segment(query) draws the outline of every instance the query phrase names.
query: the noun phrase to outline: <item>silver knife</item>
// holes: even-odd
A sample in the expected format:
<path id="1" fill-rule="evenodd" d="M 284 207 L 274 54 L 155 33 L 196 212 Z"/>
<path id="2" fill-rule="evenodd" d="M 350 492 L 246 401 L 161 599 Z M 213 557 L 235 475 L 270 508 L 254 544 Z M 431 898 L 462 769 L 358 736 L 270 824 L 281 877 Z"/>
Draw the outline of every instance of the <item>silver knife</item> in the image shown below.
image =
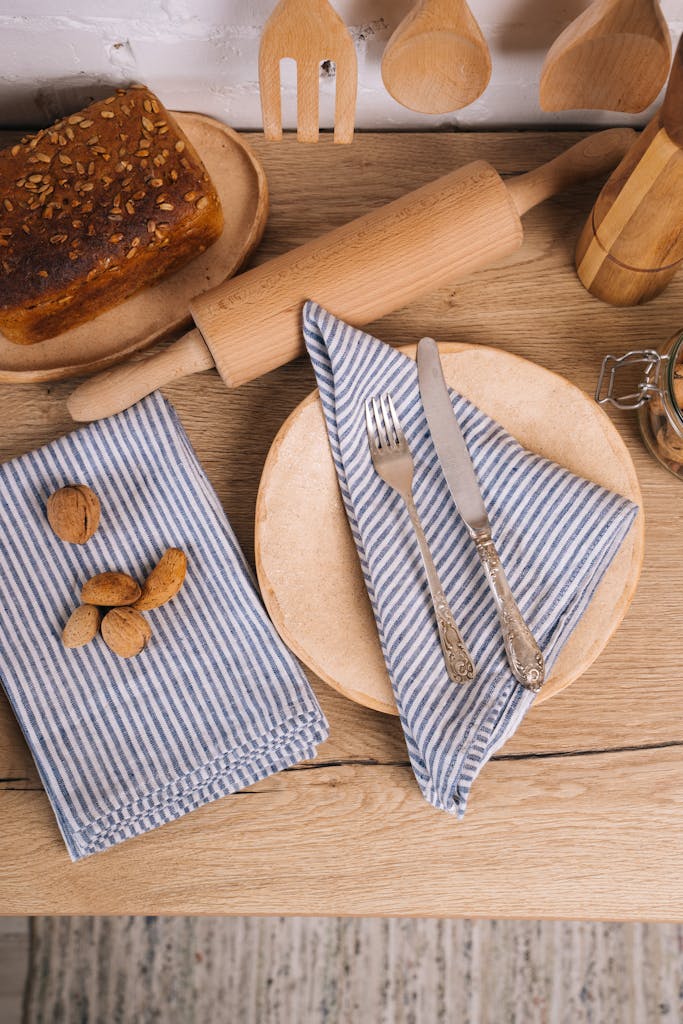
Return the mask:
<path id="1" fill-rule="evenodd" d="M 545 671 L 543 655 L 531 632 L 523 618 L 508 584 L 499 555 L 492 539 L 490 524 L 475 471 L 466 444 L 454 413 L 441 365 L 438 346 L 432 338 L 423 338 L 418 345 L 417 362 L 420 394 L 431 434 L 442 469 L 459 512 L 474 542 L 495 600 L 502 631 L 506 654 L 515 679 L 529 690 L 537 692 L 544 683 Z"/>

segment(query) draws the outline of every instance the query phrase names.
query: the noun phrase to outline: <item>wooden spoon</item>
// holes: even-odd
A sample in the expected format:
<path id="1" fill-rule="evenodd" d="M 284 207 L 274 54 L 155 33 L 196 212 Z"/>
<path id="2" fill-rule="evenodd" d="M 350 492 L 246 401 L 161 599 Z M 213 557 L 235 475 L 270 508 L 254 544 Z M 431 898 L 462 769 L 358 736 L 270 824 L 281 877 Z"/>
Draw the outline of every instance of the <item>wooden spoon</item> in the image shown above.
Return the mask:
<path id="1" fill-rule="evenodd" d="M 491 72 L 491 59 L 485 39 L 465 0 L 420 0 L 398 26 L 389 41 L 382 60 L 381 71 L 385 86 L 394 99 L 409 109 L 426 114 L 441 114 L 467 106 L 479 97 L 488 84 Z"/>
<path id="2" fill-rule="evenodd" d="M 554 42 L 545 59 L 540 79 L 540 106 L 547 111 L 574 109 L 598 109 L 634 113 L 644 110 L 656 99 L 667 78 L 671 55 L 671 39 L 658 0 L 594 0 L 591 6 L 570 24 Z"/>

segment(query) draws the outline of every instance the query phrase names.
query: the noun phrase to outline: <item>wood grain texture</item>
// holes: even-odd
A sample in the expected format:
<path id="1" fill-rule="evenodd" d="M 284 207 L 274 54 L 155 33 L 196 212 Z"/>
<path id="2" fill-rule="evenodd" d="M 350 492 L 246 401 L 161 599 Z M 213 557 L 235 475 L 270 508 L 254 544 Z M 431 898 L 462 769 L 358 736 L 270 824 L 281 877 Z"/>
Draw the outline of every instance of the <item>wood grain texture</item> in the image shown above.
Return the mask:
<path id="1" fill-rule="evenodd" d="M 627 306 L 650 300 L 666 287 L 678 270 L 683 259 L 683 39 L 678 46 L 664 104 L 612 174 L 599 195 L 577 243 L 576 263 L 579 279 L 593 295 L 614 305 Z"/>
<path id="2" fill-rule="evenodd" d="M 479 26 L 465 0 L 418 0 L 392 34 L 382 57 L 381 72 L 384 85 L 391 96 L 408 109 L 429 114 L 441 114 L 465 107 L 476 100 L 486 88 L 491 74 L 491 59 L 488 46 Z"/>
<path id="3" fill-rule="evenodd" d="M 683 727 L 680 714 L 680 639 L 678 598 L 683 582 L 683 538 L 680 528 L 681 485 L 645 452 L 634 417 L 619 412 L 614 417 L 633 455 L 644 497 L 647 549 L 641 582 L 623 626 L 591 669 L 567 691 L 534 710 L 476 783 L 466 820 L 460 824 L 428 808 L 413 781 L 398 720 L 358 707 L 312 678 L 332 731 L 314 762 L 199 810 L 164 828 L 73 866 L 68 859 L 28 752 L 4 698 L 0 703 L 0 904 L 7 913 L 253 913 L 260 912 L 576 917 L 683 920 Z M 603 354 L 659 344 L 680 327 L 683 281 L 677 279 L 651 304 L 622 310 L 599 303 L 584 290 L 572 269 L 575 237 L 595 198 L 596 186 L 583 186 L 555 198 L 526 215 L 524 245 L 506 260 L 420 299 L 368 327 L 379 338 L 411 344 L 427 333 L 442 340 L 499 345 L 557 371 L 591 394 Z M 315 147 L 300 147 L 292 136 L 275 146 L 248 135 L 268 174 L 272 215 L 254 260 L 262 262 L 477 157 L 488 160 L 505 175 L 523 172 L 559 154 L 579 136 L 571 133 L 431 134 L 358 134 L 352 147 L 335 147 L 327 136 Z M 176 407 L 249 559 L 253 561 L 253 521 L 258 481 L 268 450 L 284 419 L 315 386 L 311 367 L 302 359 L 231 392 L 212 371 L 172 385 L 165 392 Z M 72 426 L 64 404 L 70 383 L 0 387 L 0 459 L 14 457 L 67 432 Z"/>
<path id="4" fill-rule="evenodd" d="M 260 588 L 270 617 L 287 645 L 316 674 L 353 701 L 386 713 L 398 714 L 352 535 L 348 524 L 331 455 L 322 410 L 316 390 L 289 416 L 272 445 L 259 486 L 255 524 L 255 561 Z M 570 382 L 531 362 L 487 346 L 450 344 L 440 346 L 445 381 L 508 430 L 523 446 L 642 505 L 642 498 L 631 456 L 605 412 Z M 536 705 L 561 691 L 580 676 L 599 655 L 624 618 L 635 592 L 644 555 L 644 526 L 641 514 L 536 698 Z M 415 358 L 413 345 L 405 353 Z"/>
<path id="5" fill-rule="evenodd" d="M 220 283 L 237 271 L 257 245 L 263 233 L 268 211 L 268 192 L 264 171 L 240 135 L 215 119 L 200 114 L 177 113 L 178 122 L 203 159 L 221 200 L 224 216 L 224 229 L 218 241 L 176 273 L 133 295 L 123 303 L 103 313 L 95 322 L 87 322 L 44 342 L 29 346 L 15 345 L 0 334 L 0 381 L 11 383 L 61 379 L 95 371 L 112 365 L 191 324 L 189 302 L 197 294 Z M 5 133 L 7 141 L 16 136 Z"/>
<path id="6" fill-rule="evenodd" d="M 634 133 L 629 129 L 611 129 L 582 140 L 550 162 L 516 178 L 507 188 L 497 171 L 485 161 L 472 162 L 432 181 L 279 257 L 197 297 L 190 304 L 190 310 L 223 379 L 232 388 L 270 372 L 304 352 L 300 318 L 305 301 L 313 294 L 321 305 L 355 326 L 362 326 L 447 283 L 497 261 L 523 244 L 521 214 L 556 192 L 613 168 L 630 146 Z M 146 364 L 107 373 L 105 382 L 96 377 L 82 385 L 69 404 L 70 411 L 86 419 L 101 418 L 102 410 L 121 411 L 144 394 L 144 384 L 136 375 L 151 377 Z M 171 349 L 167 363 L 167 381 L 177 378 Z M 151 376 L 157 386 L 163 383 L 156 359 Z"/>
<path id="7" fill-rule="evenodd" d="M 543 110 L 598 109 L 636 113 L 642 111 L 655 100 L 666 80 L 671 54 L 670 34 L 658 0 L 593 0 L 589 7 L 567 26 L 550 48 L 542 69 L 540 83 L 540 104 Z"/>
<path id="8" fill-rule="evenodd" d="M 280 0 L 265 25 L 262 33 L 259 54 L 259 77 L 264 135 L 267 140 L 280 140 L 282 136 L 280 85 L 280 61 L 285 58 L 294 59 L 297 67 L 297 137 L 300 142 L 317 142 L 319 135 L 319 87 L 320 63 L 327 61 L 335 62 L 335 110 L 334 139 L 336 143 L 347 144 L 353 141 L 357 84 L 357 59 L 354 43 L 343 21 L 327 0 Z"/>
<path id="9" fill-rule="evenodd" d="M 462 824 L 426 805 L 406 765 L 302 766 L 193 812 L 191 830 L 184 819 L 73 866 L 69 864 L 46 802 L 40 793 L 1 793 L 0 811 L 12 830 L 2 838 L 3 878 L 12 880 L 8 910 L 20 906 L 38 914 L 68 907 L 70 913 L 117 913 L 134 907 L 137 913 L 248 913 L 590 918 L 619 919 L 627 903 L 633 918 L 673 919 L 683 866 L 683 850 L 671 840 L 672 822 L 683 814 L 683 783 L 678 750 L 661 752 L 654 764 L 649 750 L 512 762 L 499 758 L 487 768 L 487 785 L 480 785 L 467 818 Z M 642 857 L 647 834 L 647 858 Z"/>

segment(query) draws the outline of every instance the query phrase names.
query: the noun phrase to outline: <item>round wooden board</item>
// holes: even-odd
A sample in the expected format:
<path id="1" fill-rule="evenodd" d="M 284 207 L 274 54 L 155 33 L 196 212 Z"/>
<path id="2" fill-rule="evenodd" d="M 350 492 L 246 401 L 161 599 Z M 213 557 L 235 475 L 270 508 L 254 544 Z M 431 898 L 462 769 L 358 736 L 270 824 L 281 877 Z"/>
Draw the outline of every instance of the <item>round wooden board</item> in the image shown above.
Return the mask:
<path id="1" fill-rule="evenodd" d="M 222 235 L 210 248 L 173 275 L 137 293 L 120 305 L 103 313 L 95 319 L 51 339 L 29 346 L 13 344 L 0 334 L 0 382 L 36 382 L 76 376 L 106 368 L 190 324 L 189 303 L 194 296 L 219 284 L 237 271 L 261 239 L 268 214 L 268 191 L 264 172 L 255 155 L 237 133 L 217 120 L 202 114 L 175 112 L 175 117 L 200 155 L 221 199 L 225 223 Z"/>
<path id="2" fill-rule="evenodd" d="M 255 541 L 257 574 L 267 609 L 284 642 L 317 675 L 348 698 L 385 713 L 397 713 L 355 547 L 346 518 L 329 447 L 317 390 L 298 406 L 284 424 L 273 443 L 262 474 L 256 508 Z M 602 409 L 569 381 L 525 359 L 486 346 L 440 345 L 447 382 L 511 432 L 524 446 L 636 502 L 642 510 L 580 622 L 563 649 L 537 701 L 543 701 L 569 685 L 593 663 L 623 619 L 635 592 L 644 554 L 644 523 L 641 494 L 633 462 L 618 432 Z M 404 350 L 414 358 L 414 347 Z"/>

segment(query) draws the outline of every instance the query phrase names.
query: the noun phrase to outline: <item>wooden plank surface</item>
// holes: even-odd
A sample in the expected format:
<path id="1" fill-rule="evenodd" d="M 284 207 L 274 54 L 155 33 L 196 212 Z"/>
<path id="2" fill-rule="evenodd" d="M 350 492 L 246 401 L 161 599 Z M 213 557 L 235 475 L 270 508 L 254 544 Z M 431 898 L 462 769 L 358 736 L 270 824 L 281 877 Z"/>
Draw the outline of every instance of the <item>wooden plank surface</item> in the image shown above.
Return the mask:
<path id="1" fill-rule="evenodd" d="M 681 485 L 646 455 L 633 416 L 618 414 L 617 421 L 633 453 L 645 500 L 647 540 L 643 577 L 627 619 L 593 668 L 563 694 L 536 708 L 476 782 L 466 819 L 460 824 L 425 804 L 412 777 L 398 721 L 353 705 L 315 679 L 311 680 L 330 722 L 331 735 L 315 760 L 192 813 L 181 821 L 71 866 L 35 770 L 4 698 L 0 705 L 0 908 L 4 913 L 208 913 L 389 914 L 683 920 L 683 789 L 678 596 L 683 582 L 683 537 L 680 529 Z M 393 314 L 370 328 L 386 341 L 413 342 L 426 333 L 445 341 L 486 342 L 534 359 L 592 392 L 602 354 L 658 344 L 682 326 L 683 277 L 649 306 L 628 310 L 606 307 L 585 292 L 573 272 L 572 247 L 597 190 L 596 184 L 551 200 L 525 216 L 525 245 L 512 258 Z M 314 147 L 250 137 L 266 166 L 272 201 L 270 224 L 255 260 L 265 259 L 479 156 L 506 173 L 520 172 L 553 157 L 579 136 L 570 133 L 440 134 L 360 134 L 351 147 L 333 147 L 327 137 Z M 269 447 L 283 419 L 313 387 L 313 373 L 303 359 L 230 393 L 212 371 L 167 389 L 249 557 L 253 561 L 253 519 L 258 478 Z M 63 402 L 73 383 L 0 387 L 0 459 L 17 456 L 71 429 Z"/>

